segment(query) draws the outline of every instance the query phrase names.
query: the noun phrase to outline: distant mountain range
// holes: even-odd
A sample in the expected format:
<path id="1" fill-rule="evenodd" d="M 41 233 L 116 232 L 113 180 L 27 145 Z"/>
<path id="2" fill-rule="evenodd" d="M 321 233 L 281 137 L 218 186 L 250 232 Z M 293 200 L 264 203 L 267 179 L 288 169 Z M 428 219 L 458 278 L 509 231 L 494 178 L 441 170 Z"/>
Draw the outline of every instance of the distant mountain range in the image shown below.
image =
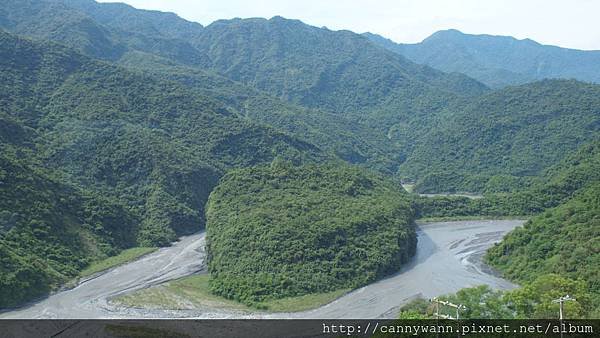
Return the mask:
<path id="1" fill-rule="evenodd" d="M 98 3 L 92 0 L 7 0 L 0 5 L 0 27 L 14 33 L 62 43 L 90 57 L 102 60 L 167 81 L 175 81 L 197 95 L 218 101 L 224 109 L 253 122 L 268 125 L 306 141 L 346 161 L 412 180 L 438 176 L 440 170 L 458 177 L 479 177 L 474 183 L 456 179 L 453 186 L 422 184 L 430 189 L 484 190 L 490 176 L 507 175 L 511 177 L 534 176 L 589 139 L 597 130 L 597 112 L 585 102 L 595 102 L 592 97 L 596 87 L 582 92 L 576 88 L 588 88 L 580 84 L 556 81 L 541 85 L 529 84 L 507 91 L 495 93 L 489 87 L 473 78 L 479 78 L 493 86 L 532 81 L 560 71 L 593 77 L 599 67 L 576 71 L 589 63 L 570 60 L 569 55 L 593 60 L 597 53 L 568 50 L 505 37 L 471 36 L 455 31 L 438 32 L 418 45 L 399 45 L 374 35 L 362 36 L 349 31 L 332 31 L 281 17 L 223 20 L 205 26 L 187 21 L 171 13 L 141 10 L 120 3 Z M 465 68 L 449 69 L 435 63 L 442 71 L 411 61 L 417 50 L 428 51 L 429 45 L 448 49 L 429 52 L 440 62 L 446 61 Z M 528 121 L 543 121 L 550 129 L 565 119 L 573 122 L 570 136 L 566 139 L 537 129 L 533 147 L 532 125 Z M 489 113 L 498 109 L 497 103 L 520 114 L 509 126 L 481 123 L 489 120 Z M 534 67 L 535 60 L 553 60 L 559 57 L 562 63 L 575 66 L 560 68 L 557 61 L 544 61 L 534 77 L 527 69 Z M 465 60 L 475 61 L 486 66 L 471 67 Z M 489 138 L 474 137 L 484 131 Z M 505 119 L 517 117 L 511 112 Z M 504 77 L 488 74 L 510 74 Z M 526 152 L 511 149 L 531 149 Z"/>
<path id="2" fill-rule="evenodd" d="M 419 43 L 413 44 L 406 44 L 396 43 L 379 35 L 368 33 L 363 34 L 370 40 L 383 47 L 404 56 L 417 63 L 427 65 L 448 72 L 459 72 L 478 80 L 493 88 L 525 83 L 543 79 L 553 78 L 576 79 L 582 81 L 600 83 L 600 51 L 585 51 L 540 44 L 530 39 L 519 40 L 509 36 L 477 35 L 465 34 L 457 30 L 452 29 L 437 32 Z"/>
<path id="3" fill-rule="evenodd" d="M 220 20 L 205 27 L 168 13 L 140 10 L 124 4 L 100 3 L 90 0 L 3 0 L 0 4 L 0 257 L 7 257 L 0 266 L 0 307 L 13 306 L 43 294 L 72 277 L 91 261 L 113 255 L 126 247 L 165 245 L 180 235 L 191 233 L 205 226 L 205 203 L 223 176 L 239 168 L 272 167 L 263 173 L 279 175 L 287 165 L 357 165 L 356 171 L 371 170 L 392 179 L 385 187 L 399 187 L 398 180 L 415 181 L 417 191 L 511 192 L 520 189 L 600 134 L 600 85 L 547 77 L 573 77 L 585 81 L 598 81 L 598 52 L 573 51 L 510 38 L 466 35 L 456 31 L 440 32 L 417 45 L 399 45 L 380 37 L 319 28 L 282 17 Z M 332 171 L 342 178 L 329 181 L 353 198 L 373 189 L 363 175 Z M 293 210 L 305 210 L 309 205 L 281 202 Z M 252 171 L 240 170 L 239 182 L 245 182 Z M 263 179 L 258 176 L 251 180 L 264 192 Z M 318 181 L 319 169 L 307 173 Z M 360 229 L 371 221 L 359 218 Z M 278 178 L 268 189 L 279 189 Z M 314 189 L 294 182 L 308 192 Z"/>

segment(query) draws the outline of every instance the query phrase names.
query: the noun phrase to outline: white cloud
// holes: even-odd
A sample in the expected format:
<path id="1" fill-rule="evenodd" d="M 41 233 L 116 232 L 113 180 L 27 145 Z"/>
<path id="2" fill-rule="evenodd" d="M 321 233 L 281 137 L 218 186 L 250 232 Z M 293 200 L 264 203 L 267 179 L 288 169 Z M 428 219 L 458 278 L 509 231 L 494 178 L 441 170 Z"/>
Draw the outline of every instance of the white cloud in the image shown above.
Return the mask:
<path id="1" fill-rule="evenodd" d="M 438 30 L 452 28 L 468 33 L 479 34 L 510 35 L 519 38 L 530 38 L 541 43 L 581 49 L 600 49 L 600 21 L 597 16 L 600 11 L 600 1 L 590 0 L 424 0 L 381 0 L 377 1 L 355 0 L 305 0 L 301 1 L 279 0 L 256 0 L 252 1 L 236 0 L 123 0 L 136 8 L 151 9 L 174 12 L 186 19 L 199 22 L 206 25 L 218 19 L 257 17 L 269 18 L 276 15 L 297 19 L 316 26 L 326 26 L 331 29 L 348 29 L 359 33 L 368 31 L 380 34 L 399 42 L 418 42 Z"/>

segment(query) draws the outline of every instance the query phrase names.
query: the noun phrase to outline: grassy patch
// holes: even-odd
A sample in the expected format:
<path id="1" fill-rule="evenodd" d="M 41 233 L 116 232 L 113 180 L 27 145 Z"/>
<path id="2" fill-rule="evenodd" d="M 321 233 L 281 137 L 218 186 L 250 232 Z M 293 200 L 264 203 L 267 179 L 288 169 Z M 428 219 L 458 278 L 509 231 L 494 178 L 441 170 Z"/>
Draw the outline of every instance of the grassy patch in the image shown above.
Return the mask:
<path id="1" fill-rule="evenodd" d="M 257 308 L 252 308 L 240 303 L 212 294 L 209 288 L 210 275 L 205 274 L 186 277 L 160 285 L 140 290 L 111 299 L 115 303 L 129 307 L 159 309 L 180 310 L 206 307 L 237 310 L 251 312 L 256 312 Z M 257 304 L 257 307 L 273 312 L 293 312 L 307 310 L 324 305 L 347 293 L 350 289 L 344 289 L 326 293 L 313 294 L 267 301 Z"/>
<path id="2" fill-rule="evenodd" d="M 260 305 L 271 312 L 294 312 L 314 309 L 329 303 L 349 292 L 352 289 L 341 289 L 330 292 L 324 293 L 311 294 L 295 297 L 290 297 L 262 302 Z"/>
<path id="3" fill-rule="evenodd" d="M 140 290 L 114 298 L 112 301 L 119 304 L 130 307 L 181 310 L 202 307 L 211 307 L 241 310 L 247 310 L 251 309 L 242 304 L 211 294 L 209 287 L 209 275 L 204 274 L 186 277 L 156 286 Z"/>
<path id="4" fill-rule="evenodd" d="M 416 222 L 420 224 L 427 223 L 443 222 L 458 221 L 481 220 L 527 220 L 532 216 L 526 216 L 520 215 L 522 216 L 458 216 L 436 217 L 425 217 L 417 219 Z"/>
<path id="5" fill-rule="evenodd" d="M 127 263 L 136 259 L 144 255 L 148 254 L 157 250 L 157 248 L 151 247 L 137 247 L 124 250 L 118 255 L 109 257 L 105 259 L 91 263 L 88 267 L 80 272 L 79 277 L 87 277 L 99 272 Z"/>
<path id="6" fill-rule="evenodd" d="M 414 188 L 414 184 L 402 184 L 402 186 L 407 192 L 412 193 Z"/>

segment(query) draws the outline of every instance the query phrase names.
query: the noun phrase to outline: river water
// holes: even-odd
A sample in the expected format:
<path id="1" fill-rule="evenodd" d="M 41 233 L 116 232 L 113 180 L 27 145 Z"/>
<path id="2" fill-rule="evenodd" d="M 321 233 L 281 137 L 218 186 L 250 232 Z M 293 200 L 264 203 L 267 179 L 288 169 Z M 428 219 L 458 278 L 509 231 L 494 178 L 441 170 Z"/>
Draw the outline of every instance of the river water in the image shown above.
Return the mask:
<path id="1" fill-rule="evenodd" d="M 112 306 L 109 301 L 110 297 L 161 283 L 195 273 L 205 273 L 205 234 L 201 233 L 184 238 L 171 247 L 162 249 L 139 260 L 116 268 L 83 283 L 73 289 L 57 293 L 43 300 L 24 308 L 0 314 L 0 318 L 201 318 L 393 318 L 397 316 L 399 307 L 417 297 L 428 298 L 456 291 L 462 288 L 485 284 L 497 289 L 512 289 L 515 285 L 497 276 L 481 261 L 485 250 L 497 242 L 509 231 L 524 223 L 518 220 L 487 220 L 483 221 L 462 221 L 419 224 L 417 253 L 413 260 L 395 275 L 353 291 L 322 307 L 308 311 L 293 313 L 250 313 L 214 308 L 182 310 L 141 309 L 125 308 Z"/>

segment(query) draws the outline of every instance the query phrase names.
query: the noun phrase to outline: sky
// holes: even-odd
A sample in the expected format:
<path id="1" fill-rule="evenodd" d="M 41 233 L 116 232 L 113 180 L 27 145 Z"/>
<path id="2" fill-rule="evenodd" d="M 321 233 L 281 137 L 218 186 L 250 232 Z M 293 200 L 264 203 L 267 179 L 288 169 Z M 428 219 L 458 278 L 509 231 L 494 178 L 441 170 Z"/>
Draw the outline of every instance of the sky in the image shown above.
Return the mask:
<path id="1" fill-rule="evenodd" d="M 222 19 L 258 17 L 269 18 L 278 15 L 292 19 L 298 19 L 308 24 L 320 27 L 325 26 L 332 30 L 347 29 L 358 33 L 369 32 L 376 33 L 401 43 L 412 43 L 419 42 L 436 31 L 451 28 L 472 34 L 510 35 L 520 39 L 529 38 L 544 44 L 557 45 L 563 47 L 590 50 L 600 50 L 600 1 L 596 0 L 371 0 L 304 0 L 298 1 L 278 0 L 101 0 L 98 2 L 125 2 L 137 8 L 174 12 L 185 19 L 207 25 L 216 20 Z"/>

